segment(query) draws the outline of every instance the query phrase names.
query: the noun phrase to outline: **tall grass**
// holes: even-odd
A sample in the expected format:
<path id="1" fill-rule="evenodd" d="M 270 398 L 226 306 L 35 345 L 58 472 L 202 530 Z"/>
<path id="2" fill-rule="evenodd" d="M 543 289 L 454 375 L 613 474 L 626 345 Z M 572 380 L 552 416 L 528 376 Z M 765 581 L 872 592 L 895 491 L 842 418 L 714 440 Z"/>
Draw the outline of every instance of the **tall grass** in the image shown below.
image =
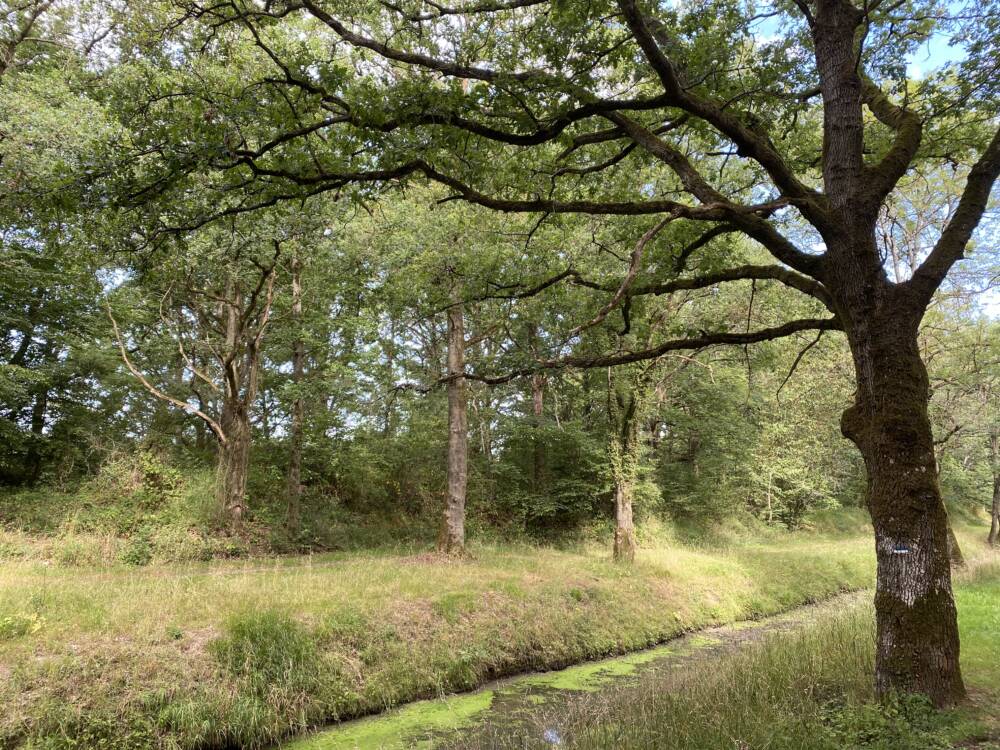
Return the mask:
<path id="1" fill-rule="evenodd" d="M 584 750 L 627 748 L 634 750 L 760 750 L 932 750 L 955 747 L 998 748 L 987 739 L 990 721 L 1000 720 L 1000 649 L 995 641 L 1000 620 L 1000 564 L 985 564 L 962 578 L 958 592 L 967 680 L 973 692 L 983 697 L 978 706 L 937 713 L 923 696 L 900 696 L 876 703 L 872 683 L 874 664 L 874 612 L 867 604 L 824 618 L 808 628 L 792 633 L 774 633 L 749 648 L 707 661 L 699 658 L 669 674 L 660 672 L 634 686 L 619 687 L 600 701 L 585 695 L 577 705 L 541 712 L 530 721 L 511 727 L 493 727 L 465 741 L 455 743 L 454 748 L 504 750 L 559 746 Z M 965 744 L 969 737 L 980 739 L 979 745 Z"/>
<path id="2" fill-rule="evenodd" d="M 140 568 L 67 569 L 30 559 L 0 565 L 0 619 L 15 618 L 0 642 L 0 747 L 101 747 L 106 749 L 261 747 L 291 733 L 332 720 L 372 713 L 415 699 L 469 689 L 498 676 L 559 666 L 640 649 L 695 628 L 773 613 L 871 583 L 874 565 L 868 538 L 800 534 L 710 550 L 680 546 L 643 549 L 635 566 L 614 565 L 603 547 L 566 550 L 521 546 L 481 546 L 467 560 L 455 561 L 431 555 L 343 554 L 291 559 L 225 561 Z M 787 683 L 788 690 L 820 695 L 825 671 L 812 683 Z M 731 696 L 732 701 L 749 701 L 750 677 L 738 677 L 748 692 Z"/>

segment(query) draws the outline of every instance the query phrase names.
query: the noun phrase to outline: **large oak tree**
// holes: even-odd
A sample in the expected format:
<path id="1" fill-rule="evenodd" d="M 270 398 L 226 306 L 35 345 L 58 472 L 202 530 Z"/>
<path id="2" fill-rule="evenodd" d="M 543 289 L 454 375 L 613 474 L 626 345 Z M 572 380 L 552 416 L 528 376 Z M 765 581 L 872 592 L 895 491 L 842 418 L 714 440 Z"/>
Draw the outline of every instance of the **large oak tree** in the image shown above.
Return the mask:
<path id="1" fill-rule="evenodd" d="M 918 329 L 931 298 L 963 255 L 985 211 L 1000 168 L 1000 138 L 996 115 L 996 16 L 985 2 L 949 16 L 949 6 L 911 2 L 807 0 L 757 7 L 722 0 L 691 5 L 639 1 L 486 0 L 449 5 L 419 0 L 369 2 L 208 0 L 179 3 L 200 30 L 201 50 L 225 57 L 239 35 L 255 47 L 265 71 L 214 101 L 199 80 L 200 126 L 212 146 L 187 152 L 216 170 L 219 189 L 239 188 L 240 200 L 213 205 L 216 214 L 240 212 L 285 199 L 365 183 L 412 178 L 433 180 L 452 190 L 453 197 L 505 212 L 651 217 L 646 237 L 690 224 L 702 227 L 695 240 L 679 246 L 653 279 L 640 280 L 645 242 L 636 243 L 625 278 L 611 286 L 583 279 L 573 268 L 536 287 L 541 291 L 557 281 L 589 285 L 607 298 L 600 320 L 638 295 L 702 288 L 745 279 L 777 282 L 829 309 L 829 317 L 806 317 L 747 332 L 703 331 L 643 348 L 597 355 L 540 357 L 513 373 L 469 375 L 494 382 L 546 368 L 610 366 L 716 344 L 748 344 L 806 330 L 841 330 L 849 342 L 857 380 L 855 404 L 842 415 L 842 431 L 864 455 L 877 555 L 877 687 L 927 693 L 938 706 L 964 697 L 947 543 L 947 517 L 940 493 L 928 412 L 928 377 L 917 343 Z M 937 223 L 925 229 L 922 256 L 906 279 L 890 278 L 877 227 L 884 212 L 897 203 L 900 180 L 952 164 L 958 191 Z M 954 31 L 961 22 L 967 50 L 962 66 L 913 84 L 906 76 L 907 57 L 932 30 Z M 763 245 L 775 263 L 684 273 L 699 250 L 730 231 Z M 174 157 L 150 181 L 155 190 L 176 185 L 193 169 Z"/>

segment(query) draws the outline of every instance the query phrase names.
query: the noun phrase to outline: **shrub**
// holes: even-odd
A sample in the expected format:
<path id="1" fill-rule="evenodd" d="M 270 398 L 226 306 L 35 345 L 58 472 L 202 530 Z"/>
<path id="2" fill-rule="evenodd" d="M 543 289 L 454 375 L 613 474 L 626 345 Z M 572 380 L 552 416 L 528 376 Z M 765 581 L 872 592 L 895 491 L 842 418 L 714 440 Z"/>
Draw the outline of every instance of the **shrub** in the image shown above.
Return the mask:
<path id="1" fill-rule="evenodd" d="M 36 613 L 14 613 L 7 615 L 0 616 L 0 642 L 11 640 L 30 634 L 38 632 L 44 624 L 44 619 Z"/>
<path id="2" fill-rule="evenodd" d="M 826 707 L 823 714 L 831 746 L 849 748 L 864 748 L 874 750 L 945 750 L 952 747 L 949 737 L 948 729 L 954 718 L 950 715 L 936 712 L 928 699 L 920 694 L 891 697 L 882 703 L 868 703 L 851 706 L 833 704 Z"/>
<path id="3" fill-rule="evenodd" d="M 139 566 L 144 566 L 149 564 L 152 560 L 153 552 L 148 531 L 144 530 L 138 533 L 128 540 L 127 544 L 122 550 L 119 556 L 120 561 L 126 565 Z"/>

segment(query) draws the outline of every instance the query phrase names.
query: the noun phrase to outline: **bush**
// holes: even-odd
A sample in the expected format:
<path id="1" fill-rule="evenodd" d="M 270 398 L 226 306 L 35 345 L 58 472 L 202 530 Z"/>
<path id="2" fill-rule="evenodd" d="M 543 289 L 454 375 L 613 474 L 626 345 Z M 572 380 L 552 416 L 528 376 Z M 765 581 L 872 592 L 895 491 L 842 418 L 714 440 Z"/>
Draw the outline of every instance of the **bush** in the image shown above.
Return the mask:
<path id="1" fill-rule="evenodd" d="M 148 565 L 151 561 L 153 556 L 153 552 L 148 529 L 143 529 L 131 537 L 126 545 L 122 550 L 119 557 L 120 561 L 127 565 L 136 566 L 143 566 Z"/>

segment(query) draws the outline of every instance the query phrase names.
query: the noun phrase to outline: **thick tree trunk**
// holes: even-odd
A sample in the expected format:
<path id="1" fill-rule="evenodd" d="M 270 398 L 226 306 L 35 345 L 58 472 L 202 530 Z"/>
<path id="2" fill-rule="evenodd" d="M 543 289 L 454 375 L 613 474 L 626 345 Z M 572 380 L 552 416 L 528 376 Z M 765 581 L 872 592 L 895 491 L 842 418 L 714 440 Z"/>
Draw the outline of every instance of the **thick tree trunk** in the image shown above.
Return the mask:
<path id="1" fill-rule="evenodd" d="M 811 27 L 823 101 L 823 177 L 830 222 L 821 229 L 827 248 L 819 273 L 850 343 L 857 382 L 855 404 L 843 414 L 842 430 L 860 449 L 867 468 L 867 499 L 876 538 L 877 574 L 875 602 L 877 629 L 875 685 L 880 696 L 897 692 L 924 693 L 938 706 L 951 705 L 965 696 L 959 665 L 959 641 L 948 551 L 948 518 L 939 490 L 928 409 L 929 393 L 927 373 L 919 353 L 917 334 L 927 301 L 912 286 L 891 284 L 887 277 L 874 230 L 883 199 L 878 191 L 890 186 L 894 163 L 883 163 L 879 172 L 865 165 L 863 86 L 858 64 L 858 34 L 864 23 L 865 12 L 847 0 L 819 0 Z"/>
<path id="2" fill-rule="evenodd" d="M 224 395 L 220 425 L 226 440 L 220 444 L 217 471 L 217 499 L 220 510 L 227 522 L 237 527 L 241 524 L 246 510 L 246 490 L 251 437 L 249 407 L 255 397 L 255 361 L 247 362 L 245 368 L 239 363 L 240 356 L 232 356 L 224 364 Z M 226 323 L 226 352 L 238 353 L 241 330 L 240 310 L 231 302 L 225 305 Z M 235 301 L 240 295 L 239 288 L 233 277 L 228 277 L 226 285 L 226 299 Z M 246 383 L 244 395 L 244 384 L 248 377 L 250 382 Z"/>
<path id="3" fill-rule="evenodd" d="M 291 409 L 290 447 L 287 474 L 287 527 L 291 530 L 296 530 L 299 524 L 302 489 L 301 472 L 304 432 L 305 413 L 303 397 L 299 390 L 304 377 L 305 347 L 302 337 L 296 334 L 292 347 L 292 380 L 295 391 Z M 292 303 L 291 312 L 297 329 L 301 328 L 302 305 L 301 260 L 296 255 L 291 262 Z"/>
<path id="4" fill-rule="evenodd" d="M 456 293 L 454 303 L 448 310 L 448 374 L 450 378 L 447 385 L 449 433 L 447 467 L 447 494 L 437 550 L 449 554 L 462 554 L 465 548 L 465 512 L 468 471 L 468 434 L 466 383 L 463 376 L 465 356 L 464 313 L 459 297 Z"/>
<path id="5" fill-rule="evenodd" d="M 623 478 L 616 478 L 614 485 L 614 497 L 615 527 L 613 549 L 613 557 L 615 561 L 630 562 L 634 561 L 637 545 L 633 520 L 632 484 Z"/>
<path id="6" fill-rule="evenodd" d="M 249 412 L 243 403 L 228 401 L 223 408 L 221 424 L 226 440 L 219 448 L 216 495 L 219 507 L 225 520 L 238 527 L 245 516 L 246 508 L 246 494 L 251 438 Z"/>
<path id="7" fill-rule="evenodd" d="M 859 384 L 855 404 L 843 414 L 843 433 L 857 445 L 865 460 L 868 477 L 867 500 L 876 536 L 877 578 L 875 601 L 877 626 L 876 687 L 881 696 L 895 691 L 925 693 L 937 707 L 953 704 L 966 696 L 959 667 L 959 641 L 949 562 L 948 519 L 939 489 L 928 409 L 929 393 L 927 375 L 917 347 L 918 313 L 907 319 L 898 304 L 885 306 L 894 312 L 883 318 L 870 307 L 866 315 L 851 316 L 855 324 L 847 326 Z M 883 287 L 872 296 L 895 293 Z"/>

